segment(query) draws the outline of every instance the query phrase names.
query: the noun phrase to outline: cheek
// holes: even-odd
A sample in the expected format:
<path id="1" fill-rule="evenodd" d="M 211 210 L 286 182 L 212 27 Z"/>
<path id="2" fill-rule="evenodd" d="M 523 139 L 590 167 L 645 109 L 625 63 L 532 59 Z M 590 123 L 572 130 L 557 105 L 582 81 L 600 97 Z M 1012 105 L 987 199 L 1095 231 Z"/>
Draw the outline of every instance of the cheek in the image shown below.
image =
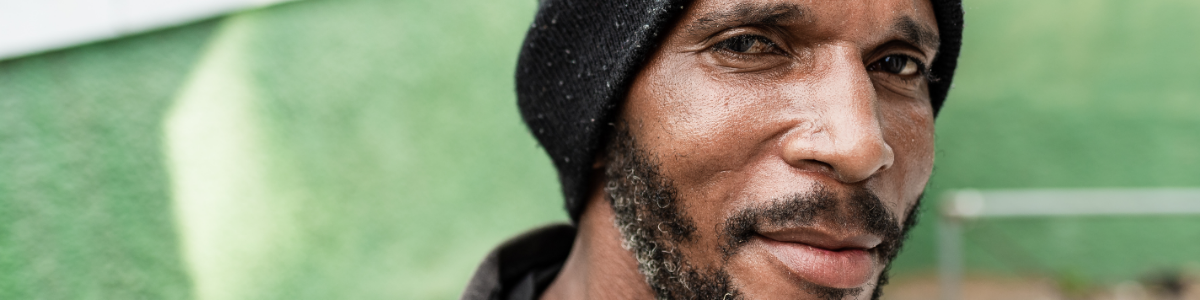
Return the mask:
<path id="1" fill-rule="evenodd" d="M 733 80 L 720 80 L 697 70 L 702 68 L 682 63 L 665 62 L 645 71 L 634 85 L 623 113 L 640 146 L 658 162 L 660 174 L 672 180 L 687 216 L 695 221 L 700 239 L 697 244 L 684 250 L 690 257 L 703 261 L 718 262 L 721 258 L 718 250 L 720 226 L 735 204 L 728 201 L 743 191 L 747 182 L 746 171 L 762 154 L 772 139 L 772 113 L 784 110 L 770 93 L 779 89 Z"/>
<path id="2" fill-rule="evenodd" d="M 689 193 L 689 189 L 705 186 L 706 194 L 713 195 L 710 184 L 723 174 L 742 168 L 770 136 L 767 124 L 771 111 L 779 111 L 769 100 L 774 89 L 734 80 L 720 80 L 686 63 L 664 63 L 665 67 L 642 74 L 645 81 L 636 83 L 624 112 L 642 146 L 655 155 L 663 173 L 673 179 L 682 193 Z"/>
<path id="3" fill-rule="evenodd" d="M 914 203 L 924 190 L 932 172 L 935 151 L 934 144 L 934 127 L 932 110 L 927 101 L 918 100 L 914 101 L 910 99 L 905 101 L 881 101 L 884 105 L 882 111 L 887 141 L 896 155 L 893 166 L 880 175 L 880 180 L 874 182 L 872 189 L 878 192 L 890 191 L 891 195 L 879 194 L 882 199 L 896 199 L 897 203 L 891 209 L 902 217 L 904 212 Z"/>

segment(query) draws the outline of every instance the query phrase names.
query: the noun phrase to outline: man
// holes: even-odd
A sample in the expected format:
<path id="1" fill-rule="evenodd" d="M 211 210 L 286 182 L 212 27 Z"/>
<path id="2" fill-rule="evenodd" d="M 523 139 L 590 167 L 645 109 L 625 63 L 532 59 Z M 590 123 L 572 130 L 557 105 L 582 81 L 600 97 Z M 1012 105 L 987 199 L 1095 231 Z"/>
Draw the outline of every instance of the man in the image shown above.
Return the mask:
<path id="1" fill-rule="evenodd" d="M 557 165 L 573 224 L 541 228 L 505 243 L 483 262 L 462 297 L 466 299 L 851 299 L 879 298 L 889 264 L 898 252 L 933 167 L 934 118 L 948 91 L 960 45 L 962 12 L 959 1 L 922 0 L 830 1 L 806 0 L 681 0 L 607 1 L 543 0 L 523 47 L 517 71 L 519 105 L 526 122 Z"/>

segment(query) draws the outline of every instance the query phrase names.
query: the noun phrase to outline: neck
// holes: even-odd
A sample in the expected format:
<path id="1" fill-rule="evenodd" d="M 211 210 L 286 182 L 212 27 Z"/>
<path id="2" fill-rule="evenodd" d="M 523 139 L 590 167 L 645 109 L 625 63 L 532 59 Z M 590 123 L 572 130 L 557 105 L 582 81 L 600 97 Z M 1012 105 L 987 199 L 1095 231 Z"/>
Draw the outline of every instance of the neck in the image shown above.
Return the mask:
<path id="1" fill-rule="evenodd" d="M 563 268 L 542 296 L 541 300 L 582 299 L 653 299 L 654 295 L 644 277 L 637 269 L 637 262 L 632 253 L 621 246 L 623 240 L 614 222 L 614 215 L 610 204 L 604 198 L 601 188 L 598 192 L 593 194 L 579 222 L 579 230 L 568 258 Z"/>

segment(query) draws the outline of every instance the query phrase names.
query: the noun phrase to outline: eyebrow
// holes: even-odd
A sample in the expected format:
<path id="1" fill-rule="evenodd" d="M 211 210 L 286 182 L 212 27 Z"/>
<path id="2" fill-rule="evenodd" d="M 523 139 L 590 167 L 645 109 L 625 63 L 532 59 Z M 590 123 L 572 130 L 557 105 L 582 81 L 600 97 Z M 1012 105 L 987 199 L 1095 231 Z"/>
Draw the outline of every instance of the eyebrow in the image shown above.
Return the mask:
<path id="1" fill-rule="evenodd" d="M 940 43 L 940 39 L 937 33 L 933 30 L 916 22 L 911 16 L 904 16 L 892 25 L 892 30 L 900 33 L 902 38 L 915 46 L 935 50 L 939 49 Z"/>
<path id="2" fill-rule="evenodd" d="M 797 4 L 791 3 L 762 4 L 740 3 L 730 10 L 710 12 L 687 25 L 686 31 L 691 34 L 707 32 L 716 28 L 751 24 L 767 26 L 781 26 L 787 23 L 794 23 L 811 17 L 806 13 L 808 9 Z M 891 30 L 900 33 L 902 39 L 920 49 L 931 49 L 935 51 L 940 47 L 940 38 L 936 31 L 915 21 L 911 16 L 906 15 L 901 17 L 891 26 Z"/>
<path id="3" fill-rule="evenodd" d="M 755 4 L 743 3 L 737 5 L 731 10 L 710 12 L 692 22 L 686 28 L 687 32 L 691 33 L 706 32 L 719 27 L 727 27 L 733 24 L 753 24 L 769 26 L 776 26 L 797 21 L 806 16 L 804 8 L 796 4 L 790 3 L 766 4 Z"/>

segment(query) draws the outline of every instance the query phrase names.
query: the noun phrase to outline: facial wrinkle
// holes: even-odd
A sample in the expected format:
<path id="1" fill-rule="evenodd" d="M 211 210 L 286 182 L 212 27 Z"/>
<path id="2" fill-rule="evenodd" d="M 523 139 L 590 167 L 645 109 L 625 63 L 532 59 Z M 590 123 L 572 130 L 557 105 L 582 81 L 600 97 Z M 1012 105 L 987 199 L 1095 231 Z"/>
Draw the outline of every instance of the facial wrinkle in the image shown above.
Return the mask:
<path id="1" fill-rule="evenodd" d="M 892 26 L 892 30 L 900 32 L 904 39 L 908 42 L 923 49 L 939 49 L 940 39 L 936 31 L 921 25 L 910 16 L 905 15 L 899 18 Z"/>
<path id="2" fill-rule="evenodd" d="M 739 3 L 732 10 L 711 12 L 697 19 L 686 27 L 688 33 L 698 33 L 707 32 L 717 28 L 726 28 L 747 25 L 756 25 L 774 27 L 778 27 L 788 23 L 794 23 L 809 15 L 804 13 L 805 9 L 800 5 L 789 3 L 763 4 Z"/>

